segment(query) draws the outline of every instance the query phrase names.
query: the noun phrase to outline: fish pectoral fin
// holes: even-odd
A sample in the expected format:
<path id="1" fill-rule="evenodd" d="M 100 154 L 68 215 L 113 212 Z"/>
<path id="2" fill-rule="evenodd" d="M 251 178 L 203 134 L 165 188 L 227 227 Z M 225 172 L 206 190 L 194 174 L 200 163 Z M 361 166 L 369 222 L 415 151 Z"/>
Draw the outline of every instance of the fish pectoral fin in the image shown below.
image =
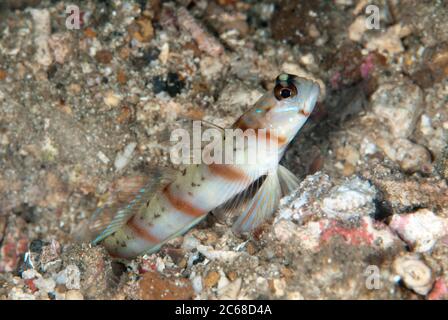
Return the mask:
<path id="1" fill-rule="evenodd" d="M 235 217 L 238 213 L 242 212 L 244 208 L 247 204 L 255 195 L 258 190 L 261 186 L 266 176 L 262 176 L 254 181 L 249 187 L 244 190 L 214 209 L 211 213 L 219 222 L 229 225 L 232 225 Z"/>
<path id="2" fill-rule="evenodd" d="M 297 189 L 299 185 L 299 179 L 290 171 L 285 167 L 281 165 L 279 165 L 277 172 L 281 188 L 282 193 L 282 197 L 289 194 L 293 191 Z"/>
<path id="3" fill-rule="evenodd" d="M 84 235 L 79 238 L 85 241 L 93 241 L 94 245 L 99 242 L 117 230 L 128 221 L 129 217 L 138 212 L 142 206 L 148 202 L 161 187 L 173 180 L 176 173 L 175 170 L 166 168 L 149 170 L 149 174 L 119 179 L 112 184 L 111 189 L 106 198 L 103 205 L 97 209 L 88 221 L 87 227 L 82 229 Z"/>
<path id="4" fill-rule="evenodd" d="M 232 228 L 234 232 L 239 234 L 248 232 L 256 228 L 269 218 L 270 218 L 278 206 L 281 195 L 281 188 L 278 176 L 276 172 L 269 172 L 261 186 L 252 198 L 245 205 L 242 213 L 234 224 Z"/>

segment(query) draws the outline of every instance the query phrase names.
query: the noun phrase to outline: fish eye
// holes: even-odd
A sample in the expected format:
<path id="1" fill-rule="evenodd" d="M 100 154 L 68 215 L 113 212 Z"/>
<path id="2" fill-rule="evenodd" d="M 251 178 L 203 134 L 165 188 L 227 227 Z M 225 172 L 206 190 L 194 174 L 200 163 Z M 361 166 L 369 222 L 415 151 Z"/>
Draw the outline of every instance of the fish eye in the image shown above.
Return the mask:
<path id="1" fill-rule="evenodd" d="M 294 97 L 296 94 L 297 96 L 297 88 L 292 84 L 285 86 L 278 84 L 274 89 L 274 94 L 277 100 L 282 100 L 287 98 Z"/>
<path id="2" fill-rule="evenodd" d="M 287 98 L 291 96 L 291 90 L 289 88 L 285 88 L 280 91 L 280 94 L 283 98 Z"/>

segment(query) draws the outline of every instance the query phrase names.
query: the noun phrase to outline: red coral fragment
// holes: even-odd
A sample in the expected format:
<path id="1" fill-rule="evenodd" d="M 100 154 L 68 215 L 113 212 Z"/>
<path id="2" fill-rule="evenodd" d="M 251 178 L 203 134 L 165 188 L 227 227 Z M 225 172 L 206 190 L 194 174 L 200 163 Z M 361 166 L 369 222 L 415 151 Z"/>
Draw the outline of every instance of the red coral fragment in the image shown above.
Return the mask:
<path id="1" fill-rule="evenodd" d="M 373 235 L 368 231 L 368 225 L 364 220 L 361 226 L 357 228 L 348 228 L 344 226 L 339 225 L 336 221 L 332 221 L 331 225 L 322 232 L 321 237 L 321 241 L 324 242 L 328 241 L 335 236 L 342 236 L 349 244 L 354 245 L 368 244 L 372 244 L 374 239 Z"/>
<path id="2" fill-rule="evenodd" d="M 443 300 L 448 298 L 448 287 L 444 279 L 440 278 L 438 279 L 437 279 L 431 292 L 428 294 L 427 299 L 430 300 Z"/>

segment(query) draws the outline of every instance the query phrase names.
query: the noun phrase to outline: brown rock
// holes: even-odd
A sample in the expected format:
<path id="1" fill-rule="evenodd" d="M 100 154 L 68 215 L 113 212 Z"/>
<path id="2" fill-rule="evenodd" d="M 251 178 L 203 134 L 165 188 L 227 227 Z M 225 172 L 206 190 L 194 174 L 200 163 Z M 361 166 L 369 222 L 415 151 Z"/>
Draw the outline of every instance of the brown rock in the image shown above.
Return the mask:
<path id="1" fill-rule="evenodd" d="M 356 169 L 356 167 L 350 163 L 346 162 L 344 165 L 342 174 L 347 177 L 350 176 L 355 173 Z"/>
<path id="2" fill-rule="evenodd" d="M 124 70 L 120 69 L 117 74 L 117 81 L 122 85 L 126 84 L 127 80 L 127 76 Z"/>
<path id="3" fill-rule="evenodd" d="M 84 30 L 84 35 L 88 38 L 95 38 L 97 34 L 92 28 L 89 27 Z"/>
<path id="4" fill-rule="evenodd" d="M 154 36 L 154 30 L 150 19 L 146 17 L 142 17 L 138 19 L 135 22 L 129 26 L 128 31 L 132 38 L 137 40 L 140 42 L 147 42 L 151 41 Z"/>
<path id="5" fill-rule="evenodd" d="M 443 43 L 433 47 L 429 48 L 425 50 L 425 52 L 422 65 L 411 76 L 413 80 L 423 88 L 427 88 L 431 87 L 435 83 L 441 82 L 448 77 L 448 43 Z"/>
<path id="6" fill-rule="evenodd" d="M 100 50 L 96 53 L 95 58 L 99 63 L 106 64 L 110 63 L 113 57 L 112 53 L 110 51 L 106 50 Z"/>
<path id="7" fill-rule="evenodd" d="M 183 47 L 184 50 L 192 50 L 195 57 L 197 57 L 201 56 L 201 52 L 198 47 L 196 43 L 194 42 L 188 42 L 184 44 Z"/>
<path id="8" fill-rule="evenodd" d="M 216 285 L 218 282 L 220 278 L 220 277 L 219 273 L 215 271 L 212 271 L 208 273 L 204 280 L 204 283 L 206 287 L 210 288 Z"/>
<path id="9" fill-rule="evenodd" d="M 69 282 L 66 282 L 67 289 L 76 290 L 79 283 L 81 293 L 85 299 L 103 299 L 107 298 L 114 283 L 114 278 L 109 255 L 102 246 L 97 246 L 91 247 L 85 243 L 81 245 L 73 245 L 63 252 L 60 257 L 63 262 L 64 267 L 67 271 Z"/>
<path id="10" fill-rule="evenodd" d="M 227 273 L 227 277 L 228 277 L 230 281 L 233 281 L 237 279 L 238 278 L 238 274 L 234 271 L 231 271 Z"/>
<path id="11" fill-rule="evenodd" d="M 123 106 L 121 109 L 120 113 L 117 118 L 117 122 L 122 123 L 128 122 L 131 119 L 132 115 L 132 110 L 131 108 L 127 106 Z"/>
<path id="12" fill-rule="evenodd" d="M 128 59 L 128 58 L 130 54 L 130 49 L 126 47 L 124 47 L 120 49 L 119 54 L 120 58 L 125 59 L 125 60 Z"/>
<path id="13" fill-rule="evenodd" d="M 192 299 L 194 293 L 190 281 L 184 278 L 168 278 L 156 272 L 148 272 L 143 275 L 141 280 L 139 281 L 140 297 L 145 300 L 177 300 Z"/>
<path id="14" fill-rule="evenodd" d="M 256 253 L 256 249 L 253 243 L 252 242 L 248 242 L 247 247 L 246 245 L 246 250 L 248 254 L 253 255 Z"/>
<path id="15" fill-rule="evenodd" d="M 186 266 L 186 262 L 187 262 L 185 258 L 185 254 L 184 250 L 180 249 L 171 248 L 167 248 L 167 253 L 171 258 L 173 262 L 177 265 L 182 268 Z"/>
<path id="16" fill-rule="evenodd" d="M 445 46 L 441 46 L 437 48 L 437 49 L 431 58 L 431 62 L 429 66 L 430 68 L 433 72 L 435 78 L 439 81 L 447 78 L 448 76 L 448 44 L 443 45 Z"/>
<path id="17" fill-rule="evenodd" d="M 436 210 L 440 210 L 443 212 L 448 206 L 448 188 L 446 182 L 442 180 L 438 181 L 437 180 L 425 179 L 418 181 L 411 179 L 399 180 L 387 179 L 381 178 L 373 178 L 372 181 L 382 193 L 383 199 L 387 205 L 391 209 L 393 213 L 401 213 L 417 207 L 425 207 Z"/>
<path id="18" fill-rule="evenodd" d="M 0 81 L 5 79 L 7 76 L 7 74 L 5 70 L 1 69 L 0 70 Z"/>
<path id="19" fill-rule="evenodd" d="M 286 278 L 290 278 L 294 275 L 293 271 L 290 268 L 284 267 L 283 266 L 280 270 L 281 274 Z"/>

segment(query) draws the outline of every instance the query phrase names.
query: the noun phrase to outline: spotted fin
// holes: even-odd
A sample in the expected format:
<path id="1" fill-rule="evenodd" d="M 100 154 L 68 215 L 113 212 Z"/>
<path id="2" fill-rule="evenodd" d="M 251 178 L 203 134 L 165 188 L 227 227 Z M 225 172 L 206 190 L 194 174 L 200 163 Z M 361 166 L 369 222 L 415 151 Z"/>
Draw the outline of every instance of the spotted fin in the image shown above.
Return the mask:
<path id="1" fill-rule="evenodd" d="M 207 129 L 214 129 L 219 133 L 222 138 L 225 134 L 225 129 L 211 122 L 195 119 L 183 118 L 176 121 L 174 127 L 167 129 L 161 133 L 159 137 L 160 145 L 166 148 L 170 149 L 184 143 L 189 144 L 190 151 L 187 159 L 178 159 L 190 163 L 194 163 L 193 154 L 202 154 L 205 148 L 210 145 L 210 141 L 200 139 L 199 143 L 194 143 L 193 140 L 198 134 L 194 134 L 194 122 L 200 122 L 200 127 L 203 133 Z M 179 137 L 173 136 L 173 132 L 177 129 L 182 129 L 183 133 L 188 133 L 184 136 L 193 137 L 192 139 L 187 139 L 190 141 L 182 141 L 183 134 Z M 219 141 L 216 141 L 213 137 L 213 143 L 219 143 Z M 176 140 L 172 141 L 171 138 L 176 138 L 182 140 Z"/>
<path id="2" fill-rule="evenodd" d="M 266 220 L 271 217 L 274 212 L 277 208 L 281 195 L 281 186 L 277 172 L 270 172 L 252 199 L 248 201 L 244 208 L 242 213 L 234 224 L 232 228 L 234 232 L 239 234 L 249 232 L 259 226 Z"/>

